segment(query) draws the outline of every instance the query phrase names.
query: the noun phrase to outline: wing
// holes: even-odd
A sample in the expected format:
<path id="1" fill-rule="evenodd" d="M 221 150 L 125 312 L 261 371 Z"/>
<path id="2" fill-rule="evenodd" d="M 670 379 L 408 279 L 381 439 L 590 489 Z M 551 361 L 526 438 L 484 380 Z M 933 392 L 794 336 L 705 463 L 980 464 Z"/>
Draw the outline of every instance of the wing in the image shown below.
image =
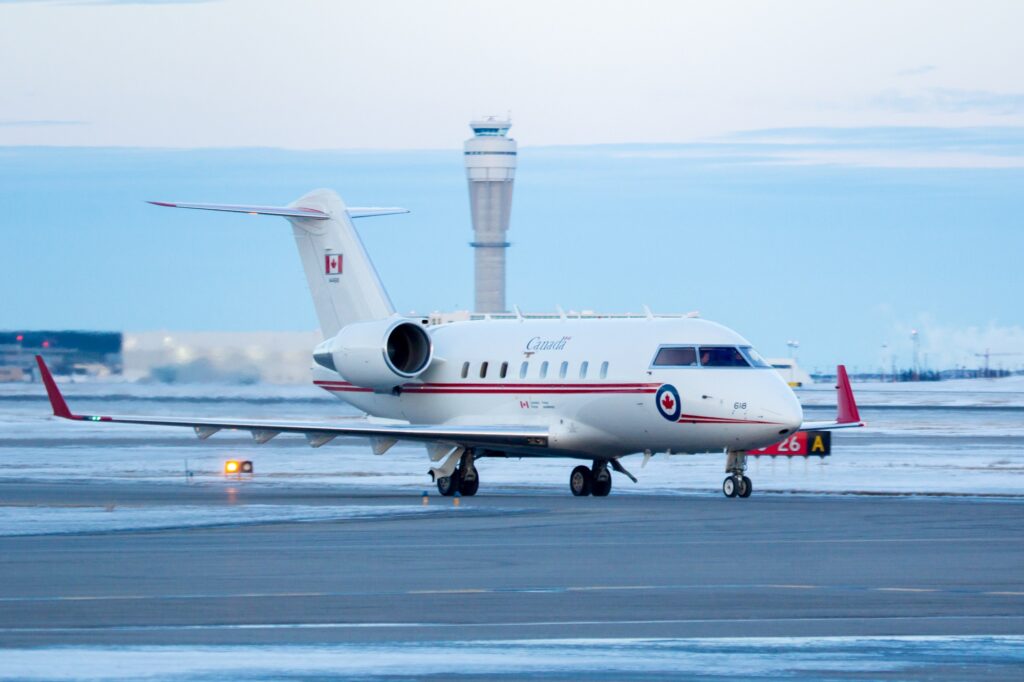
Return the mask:
<path id="1" fill-rule="evenodd" d="M 835 421 L 825 422 L 804 421 L 798 431 L 823 430 L 831 430 L 861 427 L 865 426 L 865 422 L 861 421 L 858 409 L 846 370 L 845 365 L 838 365 L 837 370 L 837 416 Z"/>
<path id="2" fill-rule="evenodd" d="M 548 446 L 548 431 L 537 427 L 507 426 L 458 426 L 379 424 L 363 420 L 330 423 L 274 421 L 268 420 L 184 418 L 151 416 L 117 416 L 83 415 L 72 413 L 43 359 L 37 355 L 36 360 L 55 416 L 78 421 L 137 424 L 146 425 L 192 427 L 199 438 L 205 439 L 221 430 L 249 430 L 257 443 L 264 443 L 282 433 L 304 434 L 312 447 L 318 447 L 340 436 L 372 438 L 383 443 L 385 448 L 395 441 L 410 441 L 468 447 L 492 448 L 515 451 L 522 454 L 537 453 Z"/>

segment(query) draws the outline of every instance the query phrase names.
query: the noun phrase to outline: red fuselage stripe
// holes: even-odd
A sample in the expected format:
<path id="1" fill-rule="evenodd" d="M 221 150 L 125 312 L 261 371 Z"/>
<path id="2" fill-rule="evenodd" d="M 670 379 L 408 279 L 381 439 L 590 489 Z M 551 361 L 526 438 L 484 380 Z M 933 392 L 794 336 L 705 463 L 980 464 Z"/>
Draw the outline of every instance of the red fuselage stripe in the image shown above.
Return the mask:
<path id="1" fill-rule="evenodd" d="M 551 394 L 560 395 L 583 394 L 651 394 L 656 392 L 658 384 L 590 384 L 580 385 L 558 384 L 424 384 L 420 385 L 406 385 L 402 393 L 433 394 L 500 395 L 517 394 Z M 774 422 L 684 414 L 678 418 L 677 423 L 700 424 L 779 424 Z M 314 383 L 329 392 L 340 393 L 352 392 L 363 393 L 373 392 L 370 388 L 358 387 L 346 382 L 315 381 Z"/>
<path id="2" fill-rule="evenodd" d="M 511 389 L 534 388 L 546 389 L 550 388 L 569 389 L 583 388 L 604 389 L 650 389 L 655 390 L 662 384 L 640 383 L 571 383 L 565 384 L 543 383 L 425 383 L 421 384 L 404 384 L 403 390 L 420 388 L 457 389 Z M 324 387 L 347 387 L 354 385 L 343 381 L 318 381 L 313 384 Z"/>

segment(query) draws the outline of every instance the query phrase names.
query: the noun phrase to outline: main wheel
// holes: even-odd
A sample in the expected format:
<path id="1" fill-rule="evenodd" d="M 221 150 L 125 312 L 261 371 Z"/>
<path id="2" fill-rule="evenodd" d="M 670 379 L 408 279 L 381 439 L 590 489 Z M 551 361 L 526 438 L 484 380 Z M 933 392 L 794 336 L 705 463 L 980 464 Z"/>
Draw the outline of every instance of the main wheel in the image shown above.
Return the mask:
<path id="1" fill-rule="evenodd" d="M 456 472 L 451 476 L 438 478 L 436 482 L 439 493 L 443 496 L 453 496 L 459 489 L 460 480 Z"/>
<path id="2" fill-rule="evenodd" d="M 737 486 L 735 477 L 731 476 L 725 478 L 723 482 L 722 489 L 725 496 L 731 498 L 736 497 L 737 493 Z"/>
<path id="3" fill-rule="evenodd" d="M 574 496 L 586 496 L 591 494 L 593 483 L 593 474 L 589 468 L 581 465 L 574 468 L 570 476 L 570 487 Z"/>
<path id="4" fill-rule="evenodd" d="M 477 493 L 479 485 L 479 476 L 477 475 L 472 478 L 466 478 L 461 480 L 458 487 L 460 495 L 465 496 L 473 496 Z"/>
<path id="5" fill-rule="evenodd" d="M 744 476 L 741 478 L 742 484 L 738 493 L 738 496 L 742 498 L 747 498 L 751 495 L 752 489 L 752 482 L 748 477 Z"/>
<path id="6" fill-rule="evenodd" d="M 591 489 L 591 494 L 595 496 L 608 496 L 612 487 L 612 478 L 610 473 L 606 469 L 598 475 L 592 475 L 593 481 Z"/>

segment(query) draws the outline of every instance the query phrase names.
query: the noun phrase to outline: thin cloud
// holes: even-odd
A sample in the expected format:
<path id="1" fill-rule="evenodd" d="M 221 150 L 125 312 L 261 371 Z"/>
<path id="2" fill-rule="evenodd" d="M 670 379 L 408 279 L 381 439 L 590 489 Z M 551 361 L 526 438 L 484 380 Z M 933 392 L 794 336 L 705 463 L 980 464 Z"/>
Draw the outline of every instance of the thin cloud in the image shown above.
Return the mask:
<path id="1" fill-rule="evenodd" d="M 41 127 L 68 126 L 89 125 L 88 121 L 72 120 L 44 119 L 9 119 L 7 120 L 0 120 L 0 127 Z"/>
<path id="2" fill-rule="evenodd" d="M 1002 93 L 989 91 L 935 88 L 916 92 L 893 90 L 884 91 L 872 100 L 873 105 L 883 109 L 905 113 L 935 112 L 957 113 L 978 112 L 995 115 L 1010 115 L 1024 113 L 1024 93 Z"/>
<path id="3" fill-rule="evenodd" d="M 897 76 L 909 77 L 923 75 L 937 70 L 937 67 L 933 65 L 923 65 L 915 67 L 897 71 Z"/>
<path id="4" fill-rule="evenodd" d="M 766 165 L 827 165 L 852 167 L 901 168 L 980 168 L 1003 169 L 1024 167 L 1024 127 L 982 127 L 960 128 L 882 126 L 878 127 L 844 128 L 812 127 L 750 130 L 700 143 L 684 145 L 628 145 L 607 150 L 617 156 L 643 158 L 674 158 L 721 164 Z"/>
<path id="5" fill-rule="evenodd" d="M 37 5 L 159 5 L 182 4 L 202 4 L 222 1 L 220 0 L 0 0 L 0 5 L 6 4 L 11 5 L 17 4 L 26 5 L 32 4 Z"/>

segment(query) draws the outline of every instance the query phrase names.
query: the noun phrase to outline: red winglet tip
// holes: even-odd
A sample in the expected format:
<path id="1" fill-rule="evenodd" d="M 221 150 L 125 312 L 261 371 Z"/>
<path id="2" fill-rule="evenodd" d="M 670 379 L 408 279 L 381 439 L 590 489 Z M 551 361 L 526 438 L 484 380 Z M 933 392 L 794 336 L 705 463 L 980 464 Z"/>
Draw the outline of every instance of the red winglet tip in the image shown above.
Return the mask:
<path id="1" fill-rule="evenodd" d="M 175 203 L 156 201 L 148 201 L 146 202 L 157 206 L 170 207 L 176 207 Z"/>
<path id="2" fill-rule="evenodd" d="M 838 382 L 837 387 L 837 422 L 843 424 L 860 422 L 859 412 L 845 366 L 843 365 L 837 365 L 837 376 Z"/>
<path id="3" fill-rule="evenodd" d="M 55 416 L 67 419 L 73 419 L 76 417 L 71 412 L 53 377 L 45 363 L 41 355 L 36 355 L 35 358 L 37 362 L 43 382 Z"/>

